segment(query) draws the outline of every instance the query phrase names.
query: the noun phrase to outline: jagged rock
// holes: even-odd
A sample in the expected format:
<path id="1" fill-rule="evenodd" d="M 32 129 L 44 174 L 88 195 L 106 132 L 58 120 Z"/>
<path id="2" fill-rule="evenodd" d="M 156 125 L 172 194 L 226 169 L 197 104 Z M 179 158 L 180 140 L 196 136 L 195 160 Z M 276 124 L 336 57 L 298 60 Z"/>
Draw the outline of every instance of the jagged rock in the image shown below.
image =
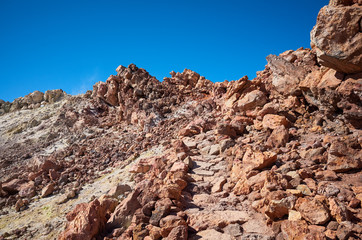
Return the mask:
<path id="1" fill-rule="evenodd" d="M 166 199 L 158 200 L 155 206 L 155 209 L 152 213 L 150 220 L 150 224 L 155 225 L 153 226 L 158 226 L 161 219 L 169 214 L 170 210 L 171 210 L 172 202 L 169 198 L 164 198 Z"/>
<path id="2" fill-rule="evenodd" d="M 116 227 L 124 227 L 128 225 L 131 221 L 134 213 L 135 213 L 137 209 L 141 208 L 141 206 L 137 198 L 139 196 L 140 192 L 137 188 L 132 193 L 128 195 L 126 199 L 125 199 L 117 206 L 115 210 L 110 217 L 106 224 L 107 231 L 108 230 L 110 230 Z"/>
<path id="3" fill-rule="evenodd" d="M 350 74 L 350 63 L 361 57 L 351 53 L 360 45 L 354 42 L 347 46 L 348 39 L 338 38 L 340 32 L 351 33 L 351 29 L 339 29 L 321 40 L 321 21 L 328 30 L 352 26 L 355 9 L 361 6 L 360 1 L 331 0 L 329 7 L 322 11 L 315 30 L 317 43 L 313 50 L 301 48 L 284 52 L 277 56 L 268 56 L 268 65 L 251 81 L 244 77 L 237 81 L 214 83 L 186 68 L 182 73 L 170 72 L 171 76 L 161 82 L 144 70 L 131 63 L 128 67 L 119 66 L 106 82 L 97 82 L 92 91 L 80 96 L 68 96 L 60 90 L 48 91 L 43 95 L 38 91 L 10 102 L 0 101 L 0 153 L 0 202 L 1 214 L 15 214 L 6 208 L 15 206 L 16 210 L 27 211 L 28 201 L 37 201 L 36 193 L 47 192 L 54 183 L 53 197 L 40 200 L 63 204 L 53 206 L 49 214 L 42 214 L 40 222 L 37 203 L 30 205 L 33 219 L 31 236 L 16 236 L 15 238 L 46 238 L 52 236 L 61 222 L 51 215 L 61 209 L 70 209 L 75 202 L 96 198 L 99 193 L 108 191 L 111 196 L 78 205 L 67 215 L 68 223 L 60 239 L 185 239 L 189 238 L 262 239 L 312 239 L 362 237 L 360 227 L 362 191 L 360 187 L 362 106 L 361 72 Z M 340 60 L 331 62 L 345 72 L 318 65 L 316 52 L 322 64 L 335 56 L 324 57 L 328 49 L 333 49 Z M 350 22 L 325 21 L 327 14 L 340 14 L 342 19 L 353 12 Z M 9 224 L 0 223 L 9 232 L 28 213 L 23 211 Z M 40 231 L 36 231 L 43 220 L 50 222 Z M 121 182 L 127 182 L 126 186 L 118 185 L 112 189 L 104 188 L 114 186 Z M 343 54 L 349 54 L 349 61 L 342 60 Z M 62 104 L 50 104 L 60 99 Z M 89 194 L 88 187 L 96 191 Z M 119 205 L 117 200 L 126 197 Z M 22 109 L 17 113 L 6 113 Z"/>
<path id="4" fill-rule="evenodd" d="M 269 129 L 274 129 L 278 128 L 278 127 L 283 125 L 285 127 L 289 127 L 289 123 L 287 119 L 283 116 L 271 114 L 267 114 L 263 117 L 263 121 L 262 123 L 264 128 L 266 129 L 271 128 Z"/>
<path id="5" fill-rule="evenodd" d="M 266 211 L 265 209 L 265 214 L 270 218 L 274 220 L 275 219 L 281 218 L 289 213 L 289 212 L 294 206 L 296 199 L 294 196 L 289 196 L 291 197 L 287 197 L 280 200 L 271 200 L 268 205 Z"/>
<path id="6" fill-rule="evenodd" d="M 298 86 L 300 81 L 304 80 L 307 72 L 303 67 L 294 65 L 282 58 L 274 55 L 269 55 L 267 58 L 268 64 L 273 74 L 272 85 L 275 90 L 279 93 L 285 95 L 299 95 L 301 92 Z"/>
<path id="7" fill-rule="evenodd" d="M 280 147 L 284 147 L 289 140 L 289 133 L 287 129 L 286 129 L 284 125 L 281 125 L 273 130 L 272 134 L 270 135 L 266 143 L 266 146 L 271 147 L 275 147 L 279 148 Z"/>
<path id="8" fill-rule="evenodd" d="M 322 225 L 326 223 L 330 218 L 330 215 L 328 211 L 324 205 L 319 201 L 315 199 L 311 200 L 310 200 L 306 198 L 299 198 L 296 203 L 296 204 L 295 208 L 299 211 L 304 219 L 313 224 Z"/>
<path id="9" fill-rule="evenodd" d="M 309 232 L 308 229 L 308 225 L 305 220 L 293 221 L 286 220 L 281 223 L 281 231 L 284 238 L 285 239 L 299 239 L 297 238 L 303 239 L 303 237 L 306 237 Z"/>
<path id="10" fill-rule="evenodd" d="M 88 204 L 86 203 L 78 204 L 75 209 L 71 212 L 67 214 L 67 218 L 68 222 L 65 230 L 59 237 L 60 240 L 67 239 L 91 239 L 97 235 L 100 231 L 104 230 L 106 222 L 106 215 L 110 214 L 115 208 L 118 203 L 117 201 L 104 196 L 99 199 L 97 199 Z"/>
<path id="11" fill-rule="evenodd" d="M 42 92 L 38 91 L 35 91 L 31 93 L 24 97 L 24 100 L 28 105 L 40 103 L 44 100 L 44 94 Z"/>
<path id="12" fill-rule="evenodd" d="M 344 78 L 344 74 L 337 72 L 332 69 L 327 70 L 319 70 L 313 71 L 307 75 L 306 79 L 300 82 L 299 87 L 303 90 L 303 94 L 307 101 L 312 105 L 317 106 L 321 110 L 327 112 L 327 113 L 336 111 L 338 102 L 340 101 L 340 97 L 335 90 L 342 82 Z"/>
<path id="13" fill-rule="evenodd" d="M 360 17 L 362 14 L 362 7 L 357 5 L 349 6 L 342 6 L 350 4 L 339 4 L 335 1 L 332 1 L 330 5 L 323 7 L 319 12 L 316 24 L 311 32 L 311 41 L 312 47 L 315 47 L 318 58 L 320 64 L 344 73 L 354 73 L 362 71 L 362 55 L 360 54 L 362 47 L 362 35 L 360 32 Z"/>
<path id="14" fill-rule="evenodd" d="M 328 159 L 327 166 L 328 164 L 328 169 L 337 172 L 345 172 L 354 169 L 358 169 L 362 168 L 362 153 L 359 148 L 354 147 L 357 139 L 349 138 L 346 142 L 346 139 L 342 140 L 338 138 L 336 138 L 331 141 L 331 145 L 329 149 L 328 155 Z"/>
<path id="15" fill-rule="evenodd" d="M 271 166 L 277 160 L 277 156 L 278 155 L 273 152 L 267 152 L 255 151 L 250 148 L 248 148 L 245 153 L 243 159 L 243 163 L 248 169 L 252 170 L 256 170 L 263 169 L 263 168 Z"/>
<path id="16" fill-rule="evenodd" d="M 167 236 L 166 240 L 187 240 L 188 238 L 188 230 L 187 226 L 181 225 L 172 229 L 168 236 Z"/>
<path id="17" fill-rule="evenodd" d="M 34 182 L 32 181 L 29 182 L 21 185 L 19 189 L 19 196 L 23 198 L 30 198 L 35 196 L 36 195 Z"/>
<path id="18" fill-rule="evenodd" d="M 255 90 L 248 93 L 243 97 L 236 102 L 235 105 L 235 109 L 239 111 L 245 111 L 253 109 L 256 107 L 261 106 L 263 106 L 267 101 L 266 97 L 264 93 L 258 90 Z"/>
<path id="19" fill-rule="evenodd" d="M 121 195 L 132 190 L 130 186 L 126 184 L 118 184 L 118 185 L 109 190 L 108 195 L 116 198 Z"/>
<path id="20" fill-rule="evenodd" d="M 2 184 L 2 189 L 10 194 L 14 194 L 20 191 L 21 190 L 21 186 L 25 183 L 27 183 L 24 180 L 20 179 L 14 179 L 10 181 Z"/>
<path id="21" fill-rule="evenodd" d="M 54 103 L 58 101 L 63 98 L 66 94 L 63 90 L 59 89 L 55 90 L 49 90 L 44 93 L 44 99 L 45 101 L 50 103 Z"/>
<path id="22" fill-rule="evenodd" d="M 46 197 L 50 195 L 54 190 L 54 185 L 55 187 L 54 183 L 51 183 L 49 184 L 43 188 L 41 193 L 41 197 Z"/>
<path id="23" fill-rule="evenodd" d="M 171 215 L 165 217 L 160 220 L 161 234 L 162 237 L 167 237 L 173 229 L 179 226 L 187 226 L 185 220 L 180 217 Z"/>
<path id="24" fill-rule="evenodd" d="M 21 199 L 19 199 L 15 204 L 15 209 L 18 213 L 24 205 L 25 205 L 23 200 Z"/>
<path id="25" fill-rule="evenodd" d="M 344 204 L 332 198 L 329 199 L 329 204 L 330 212 L 334 219 L 339 223 L 343 222 L 344 221 L 350 221 L 351 219 L 352 214 L 351 213 Z"/>

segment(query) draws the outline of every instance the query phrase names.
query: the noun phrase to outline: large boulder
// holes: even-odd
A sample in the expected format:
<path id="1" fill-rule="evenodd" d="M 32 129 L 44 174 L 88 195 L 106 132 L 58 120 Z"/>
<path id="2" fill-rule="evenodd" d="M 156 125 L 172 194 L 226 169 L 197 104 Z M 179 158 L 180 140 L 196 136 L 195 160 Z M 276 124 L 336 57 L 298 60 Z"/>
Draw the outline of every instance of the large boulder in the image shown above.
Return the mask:
<path id="1" fill-rule="evenodd" d="M 303 80 L 307 73 L 306 69 L 302 66 L 297 66 L 289 62 L 285 59 L 279 56 L 272 55 L 267 56 L 268 66 L 272 72 L 272 89 L 280 94 L 285 95 L 300 95 L 301 91 L 298 87 L 299 82 Z"/>
<path id="2" fill-rule="evenodd" d="M 319 12 L 316 24 L 311 32 L 311 42 L 312 48 L 315 48 L 319 63 L 324 66 L 335 69 L 340 72 L 349 73 L 356 73 L 362 71 L 362 39 L 361 26 L 362 6 L 357 4 L 350 6 L 345 6 L 352 4 L 345 1 L 331 1 L 330 5 L 323 7 Z"/>
<path id="3" fill-rule="evenodd" d="M 79 239 L 90 240 L 94 238 L 98 234 L 103 231 L 107 220 L 108 215 L 113 212 L 118 203 L 117 200 L 111 199 L 106 196 L 102 196 L 102 197 L 93 201 L 89 203 L 83 203 L 79 204 L 70 212 L 66 215 L 68 222 L 65 230 L 59 237 L 60 240 L 71 239 Z"/>

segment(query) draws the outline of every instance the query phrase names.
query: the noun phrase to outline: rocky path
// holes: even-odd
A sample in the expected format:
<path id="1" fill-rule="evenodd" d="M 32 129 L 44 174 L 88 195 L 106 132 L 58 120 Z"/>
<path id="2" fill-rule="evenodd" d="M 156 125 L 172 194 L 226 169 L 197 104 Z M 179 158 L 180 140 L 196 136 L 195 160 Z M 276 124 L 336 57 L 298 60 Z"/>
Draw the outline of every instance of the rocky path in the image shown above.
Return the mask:
<path id="1" fill-rule="evenodd" d="M 213 141 L 214 131 L 210 131 L 206 134 L 183 140 L 189 148 L 192 156 L 185 160 L 190 166 L 189 174 L 190 178 L 190 182 L 186 189 L 190 194 L 190 201 L 186 207 L 185 212 L 188 218 L 189 227 L 197 232 L 194 236 L 190 236 L 190 239 L 228 239 L 233 240 L 242 239 L 269 239 L 273 234 L 270 228 L 265 225 L 265 217 L 253 209 L 250 202 L 245 196 L 237 196 L 228 191 L 230 180 L 226 158 L 220 155 L 220 151 L 221 145 Z M 202 141 L 198 142 L 195 138 L 206 138 Z"/>

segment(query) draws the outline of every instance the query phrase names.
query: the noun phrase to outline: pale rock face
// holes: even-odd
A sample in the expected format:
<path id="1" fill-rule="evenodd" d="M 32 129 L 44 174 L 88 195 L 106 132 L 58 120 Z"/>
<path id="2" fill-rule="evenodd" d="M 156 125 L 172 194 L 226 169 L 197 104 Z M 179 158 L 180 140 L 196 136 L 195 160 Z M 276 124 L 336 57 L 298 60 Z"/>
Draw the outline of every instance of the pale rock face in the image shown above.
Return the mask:
<path id="1" fill-rule="evenodd" d="M 361 52 L 362 48 L 362 41 L 361 24 L 362 6 L 358 5 L 348 6 L 342 6 L 350 4 L 337 3 L 342 1 L 331 1 L 331 4 L 321 9 L 318 15 L 317 23 L 311 32 L 311 41 L 312 47 L 315 47 L 319 63 L 324 66 L 331 68 L 344 73 L 356 73 L 362 71 L 362 56 Z"/>

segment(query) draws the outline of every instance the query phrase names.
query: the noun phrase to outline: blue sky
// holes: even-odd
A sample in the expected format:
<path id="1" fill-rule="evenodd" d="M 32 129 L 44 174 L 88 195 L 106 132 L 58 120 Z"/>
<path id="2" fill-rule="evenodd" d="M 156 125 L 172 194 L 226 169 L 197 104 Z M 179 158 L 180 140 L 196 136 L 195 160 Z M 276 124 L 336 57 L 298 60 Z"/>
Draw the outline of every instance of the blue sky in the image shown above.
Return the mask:
<path id="1" fill-rule="evenodd" d="M 174 1 L 168 0 L 87 1 L 67 0 L 58 1 L 38 0 L 27 1 L 21 0 L 0 0 L 0 98 L 9 101 L 37 90 L 43 91 L 60 88 L 73 95 L 91 89 L 93 84 L 98 81 L 105 81 L 109 75 L 114 74 L 117 66 L 133 63 L 145 69 L 160 80 L 169 75 L 172 70 L 181 72 L 185 68 L 192 69 L 212 81 L 236 80 L 247 74 L 251 80 L 255 75 L 256 71 L 263 70 L 266 63 L 265 57 L 270 54 L 278 54 L 286 50 L 310 46 L 309 33 L 314 25 L 320 8 L 328 4 L 328 0 L 311 0 L 297 1 L 275 0 L 244 1 L 240 0 L 207 1 L 195 0 Z"/>

